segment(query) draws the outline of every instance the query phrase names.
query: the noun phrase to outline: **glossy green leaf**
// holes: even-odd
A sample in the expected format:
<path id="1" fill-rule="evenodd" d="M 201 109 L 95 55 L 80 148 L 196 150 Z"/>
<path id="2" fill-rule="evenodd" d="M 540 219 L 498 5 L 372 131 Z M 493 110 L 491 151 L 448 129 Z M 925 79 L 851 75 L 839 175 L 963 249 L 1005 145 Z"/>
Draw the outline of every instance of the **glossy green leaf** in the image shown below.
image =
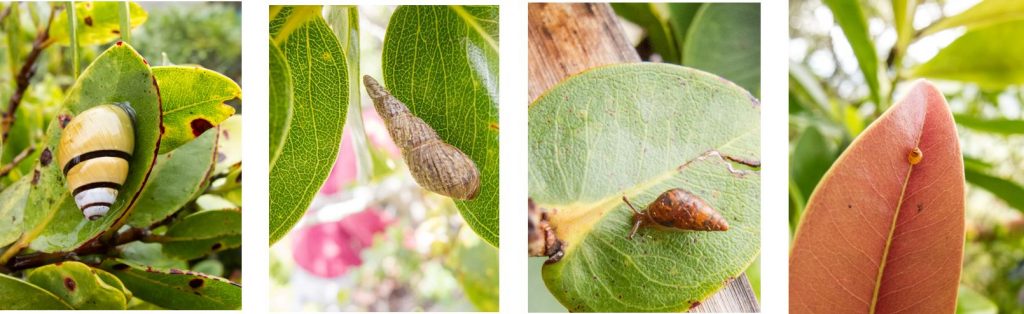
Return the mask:
<path id="1" fill-rule="evenodd" d="M 824 0 L 823 2 L 830 8 L 834 18 L 842 30 L 857 59 L 860 68 L 869 88 L 872 101 L 877 104 L 881 104 L 880 73 L 881 64 L 877 55 L 873 40 L 870 35 L 865 15 L 861 6 L 861 1 L 855 0 Z"/>
<path id="2" fill-rule="evenodd" d="M 697 13 L 704 4 L 700 3 L 668 3 L 669 20 L 669 24 L 674 41 L 680 51 L 680 59 L 682 59 L 682 50 L 685 45 L 689 33 L 688 31 Z M 684 63 L 688 60 L 680 60 Z"/>
<path id="3" fill-rule="evenodd" d="M 1024 42 L 1010 40 L 1006 38 L 1024 38 L 1024 20 L 1018 20 L 969 31 L 944 48 L 934 57 L 925 63 L 918 66 L 911 71 L 913 76 L 975 83 L 987 90 L 999 90 L 1010 85 L 1024 84 Z"/>
<path id="4" fill-rule="evenodd" d="M 698 10 L 688 31 L 685 44 L 682 50 L 684 65 L 713 73 L 740 85 L 755 95 L 759 95 L 760 89 L 760 3 L 714 3 L 704 5 Z"/>
<path id="5" fill-rule="evenodd" d="M 462 228 L 459 232 L 456 245 L 452 252 L 447 258 L 446 263 L 456 279 L 460 284 L 467 297 L 477 310 L 483 312 L 497 312 L 499 308 L 499 268 L 498 249 L 487 244 L 468 228 Z"/>
<path id="6" fill-rule="evenodd" d="M 271 41 L 269 44 L 269 74 L 270 88 L 269 95 L 270 99 L 269 128 L 269 133 L 270 163 L 275 164 L 277 158 L 280 154 L 283 142 L 287 135 L 293 113 L 293 89 L 291 76 L 286 59 L 278 46 Z"/>
<path id="7" fill-rule="evenodd" d="M 179 210 L 205 190 L 207 179 L 212 171 L 216 160 L 216 148 L 219 130 L 215 128 L 206 131 L 203 135 L 168 153 L 162 154 L 158 157 L 151 176 L 152 183 L 147 185 L 142 191 L 137 205 L 127 223 L 136 227 L 146 228 L 169 217 Z"/>
<path id="8" fill-rule="evenodd" d="M 40 287 L 5 274 L 0 273 L 0 291 L 4 291 L 0 295 L 0 310 L 70 310 L 74 309 L 55 295 Z"/>
<path id="9" fill-rule="evenodd" d="M 814 190 L 821 178 L 834 162 L 837 156 L 832 147 L 816 127 L 811 126 L 805 129 L 796 142 L 790 160 L 790 179 L 794 181 L 795 186 L 790 187 L 797 189 L 801 199 L 797 200 L 800 204 L 805 204 Z M 799 217 L 803 210 L 803 205 L 791 214 L 791 218 Z"/>
<path id="10" fill-rule="evenodd" d="M 668 8 L 666 4 L 662 3 L 611 3 L 617 15 L 643 28 L 649 41 L 654 51 L 660 55 L 665 62 L 674 63 L 680 63 L 680 57 L 679 46 L 676 42 L 669 24 Z"/>
<path id="11" fill-rule="evenodd" d="M 22 234 L 26 226 L 23 222 L 24 211 L 29 192 L 31 177 L 24 177 L 0 191 L 0 248 L 7 246 L 17 240 Z"/>
<path id="12" fill-rule="evenodd" d="M 322 17 L 314 16 L 307 19 L 280 43 L 293 79 L 294 95 L 292 119 L 280 148 L 280 154 L 270 166 L 270 244 L 274 243 L 285 235 L 303 215 L 312 200 L 326 179 L 338 154 L 347 108 L 349 85 L 345 55 L 340 44 Z M 271 23 L 288 18 L 294 7 L 285 7 Z"/>
<path id="13" fill-rule="evenodd" d="M 436 130 L 441 139 L 463 151 L 474 161 L 480 172 L 481 185 L 478 197 L 472 201 L 455 201 L 462 216 L 472 230 L 493 246 L 498 246 L 499 225 L 498 202 L 499 198 L 498 97 L 498 6 L 402 6 L 395 11 L 389 23 L 383 49 L 383 73 L 387 88 L 415 114 Z"/>
<path id="14" fill-rule="evenodd" d="M 917 0 L 893 0 L 892 5 L 894 26 L 896 30 L 897 42 L 894 49 L 898 56 L 895 58 L 901 58 L 909 44 L 913 40 L 915 35 L 913 26 L 914 16 L 916 14 Z M 899 60 L 894 59 L 894 65 L 900 66 Z"/>
<path id="15" fill-rule="evenodd" d="M 654 311 L 683 311 L 720 289 L 727 281 L 743 272 L 758 255 L 760 240 L 760 172 L 705 154 L 710 150 L 747 160 L 760 159 L 760 102 L 742 88 L 712 74 L 680 66 L 647 63 L 598 67 L 569 78 L 544 93 L 529 109 L 529 196 L 539 207 L 547 209 L 557 237 L 565 243 L 563 259 L 543 267 L 543 278 L 549 290 L 571 311 L 621 312 Z M 631 226 L 632 213 L 621 200 L 626 195 L 638 206 L 646 206 L 664 191 L 680 187 L 702 198 L 728 220 L 728 232 L 692 232 L 643 228 L 632 241 L 626 238 Z M 731 174 L 729 167 L 739 168 L 744 174 Z"/>
<path id="16" fill-rule="evenodd" d="M 190 310 L 238 310 L 241 306 L 241 286 L 222 278 L 189 271 L 171 270 L 166 272 L 151 269 L 119 260 L 105 260 L 101 266 L 116 276 L 133 292 L 134 296 L 153 304 L 167 309 Z"/>
<path id="17" fill-rule="evenodd" d="M 241 211 L 236 209 L 227 209 L 225 210 L 211 210 L 201 211 L 187 216 L 170 227 L 163 237 L 163 252 L 168 255 L 186 260 L 194 259 L 210 253 L 238 247 L 241 245 Z"/>
<path id="18" fill-rule="evenodd" d="M 99 277 L 97 273 L 103 270 L 96 270 L 79 262 L 65 262 L 43 266 L 29 271 L 26 276 L 27 281 L 53 293 L 75 309 L 84 310 L 126 310 L 127 298 L 123 292 L 122 286 L 112 286 Z"/>
<path id="19" fill-rule="evenodd" d="M 978 292 L 964 285 L 960 285 L 958 292 L 956 311 L 956 314 L 995 314 L 999 313 L 999 309 L 996 304 Z"/>
<path id="20" fill-rule="evenodd" d="M 975 186 L 986 190 L 1006 202 L 1006 204 L 1019 210 L 1024 211 L 1024 187 L 1020 184 L 1010 180 L 994 176 L 978 169 L 969 167 L 965 167 L 965 177 L 967 182 Z"/>
<path id="21" fill-rule="evenodd" d="M 216 276 L 222 276 L 224 272 L 224 267 L 222 263 L 218 260 L 214 259 L 207 259 L 197 263 L 192 267 L 193 271 L 201 273 L 208 274 Z"/>
<path id="22" fill-rule="evenodd" d="M 37 164 L 38 179 L 31 189 L 27 207 L 34 210 L 27 211 L 24 217 L 25 225 L 34 227 L 24 234 L 17 245 L 31 244 L 31 249 L 47 252 L 71 250 L 109 230 L 116 229 L 124 223 L 138 200 L 139 193 L 148 180 L 151 169 L 156 160 L 160 137 L 161 108 L 154 77 L 140 55 L 126 43 L 112 46 L 94 60 L 83 72 L 68 93 L 61 114 L 71 116 L 95 106 L 127 101 L 135 111 L 135 150 L 129 164 L 129 173 L 118 195 L 117 200 L 106 215 L 94 221 L 87 221 L 75 204 L 67 189 L 62 171 L 56 161 L 56 153 L 62 132 L 58 116 L 54 117 L 47 132 L 47 141 L 44 149 L 49 151 L 50 158 L 41 158 Z"/>
<path id="23" fill-rule="evenodd" d="M 999 118 L 993 119 L 979 118 L 973 115 L 959 114 L 955 114 L 954 116 L 957 123 L 958 124 L 977 131 L 1005 135 L 1024 134 L 1024 120 Z"/>
<path id="24" fill-rule="evenodd" d="M 119 7 L 123 6 L 123 2 L 105 1 L 89 1 L 75 3 L 76 10 L 78 42 L 81 46 L 101 44 L 112 41 L 121 37 L 120 30 Z M 70 41 L 67 15 L 59 14 L 55 17 L 50 29 L 50 39 L 62 45 L 68 45 Z M 134 2 L 130 2 L 130 20 L 133 29 L 147 21 L 148 14 L 141 6 Z"/>
<path id="25" fill-rule="evenodd" d="M 187 269 L 188 265 L 187 261 L 164 254 L 162 249 L 163 245 L 159 243 L 148 243 L 136 241 L 119 247 L 121 252 L 120 257 L 129 262 L 140 265 L 145 265 L 154 269 L 166 271 L 173 269 Z"/>
<path id="26" fill-rule="evenodd" d="M 984 0 L 969 9 L 959 14 L 942 19 L 922 31 L 923 35 L 927 35 L 950 28 L 965 26 L 969 29 L 976 29 L 1001 23 L 1024 20 L 1024 2 L 1016 0 Z"/>
<path id="27" fill-rule="evenodd" d="M 241 88 L 231 79 L 217 72 L 196 66 L 160 66 L 151 68 L 156 79 L 160 90 L 164 112 L 163 117 L 164 134 L 161 140 L 160 153 L 167 153 L 201 135 L 207 130 L 216 126 L 235 113 L 235 109 L 224 102 L 241 97 Z"/>

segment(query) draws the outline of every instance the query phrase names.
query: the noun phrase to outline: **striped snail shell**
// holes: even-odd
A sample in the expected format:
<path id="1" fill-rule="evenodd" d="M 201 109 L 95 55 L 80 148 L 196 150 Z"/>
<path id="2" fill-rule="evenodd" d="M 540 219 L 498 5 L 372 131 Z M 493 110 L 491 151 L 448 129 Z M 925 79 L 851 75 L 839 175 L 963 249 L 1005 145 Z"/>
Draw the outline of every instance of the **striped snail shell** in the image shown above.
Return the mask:
<path id="1" fill-rule="evenodd" d="M 129 164 L 134 148 L 134 111 L 127 102 L 96 106 L 81 112 L 67 123 L 61 137 L 58 150 L 58 160 L 67 182 L 67 186 L 75 200 L 76 204 L 88 220 L 95 220 L 105 215 L 117 198 L 118 193 L 128 174 Z"/>
<path id="2" fill-rule="evenodd" d="M 623 200 L 634 212 L 634 224 L 628 238 L 632 239 L 641 225 L 647 225 L 684 230 L 705 231 L 727 231 L 729 227 L 724 217 L 699 197 L 683 189 L 674 188 L 663 193 L 643 211 L 638 211 L 624 195 Z"/>
<path id="3" fill-rule="evenodd" d="M 479 172 L 474 162 L 462 151 L 440 139 L 436 132 L 425 122 L 411 113 L 406 105 L 392 95 L 370 76 L 364 76 L 364 83 L 377 111 L 384 121 L 392 138 L 400 149 L 413 177 L 420 186 L 433 192 L 457 199 L 470 200 L 476 197 L 480 188 Z"/>

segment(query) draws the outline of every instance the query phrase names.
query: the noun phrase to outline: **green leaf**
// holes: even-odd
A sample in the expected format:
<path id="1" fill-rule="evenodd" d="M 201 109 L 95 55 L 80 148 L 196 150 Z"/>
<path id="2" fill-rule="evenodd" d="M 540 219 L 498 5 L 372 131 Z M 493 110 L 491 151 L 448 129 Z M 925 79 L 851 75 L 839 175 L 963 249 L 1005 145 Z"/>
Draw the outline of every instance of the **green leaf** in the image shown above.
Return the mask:
<path id="1" fill-rule="evenodd" d="M 966 181 L 977 187 L 987 190 L 995 196 L 1003 200 L 1010 206 L 1022 211 L 1024 211 L 1024 187 L 1013 181 L 988 174 L 978 169 L 970 167 L 965 167 L 965 175 Z"/>
<path id="2" fill-rule="evenodd" d="M 241 306 L 241 286 L 222 278 L 189 271 L 173 270 L 167 272 L 148 269 L 142 266 L 131 264 L 121 260 L 105 260 L 101 266 L 116 276 L 139 298 L 166 309 L 187 310 L 238 310 Z"/>
<path id="3" fill-rule="evenodd" d="M 160 90 L 164 112 L 163 117 L 164 134 L 161 142 L 160 153 L 167 153 L 201 135 L 207 130 L 216 126 L 234 114 L 235 110 L 224 102 L 237 98 L 241 98 L 241 88 L 231 79 L 217 72 L 196 66 L 160 66 L 151 68 L 156 79 Z"/>
<path id="4" fill-rule="evenodd" d="M 307 19 L 281 42 L 281 46 L 293 78 L 294 95 L 292 119 L 280 148 L 280 154 L 270 166 L 270 245 L 283 237 L 303 215 L 326 179 L 338 154 L 347 108 L 349 84 L 345 55 L 340 44 L 322 17 L 314 16 Z M 270 24 L 280 24 L 279 20 L 288 18 L 294 7 L 285 7 Z"/>
<path id="5" fill-rule="evenodd" d="M 956 314 L 994 314 L 999 313 L 999 308 L 995 303 L 976 291 L 964 285 L 960 285 L 958 292 L 956 311 Z"/>
<path id="6" fill-rule="evenodd" d="M 215 128 L 207 131 L 195 140 L 187 143 L 177 149 L 159 156 L 152 172 L 152 183 L 146 186 L 141 193 L 137 207 L 129 218 L 128 224 L 137 227 L 146 228 L 169 217 L 179 210 L 205 190 L 207 179 L 212 171 L 216 160 L 216 148 L 219 130 Z"/>
<path id="7" fill-rule="evenodd" d="M 17 240 L 22 234 L 26 226 L 23 222 L 24 211 L 29 192 L 31 177 L 23 177 L 19 180 L 0 191 L 0 248 L 7 246 Z"/>
<path id="8" fill-rule="evenodd" d="M 163 253 L 162 244 L 158 243 L 147 243 L 136 241 L 120 246 L 121 256 L 122 259 L 139 265 L 145 265 L 154 269 L 166 271 L 173 269 L 187 269 L 188 265 L 187 261 L 169 256 Z"/>
<path id="9" fill-rule="evenodd" d="M 197 263 L 192 269 L 197 272 L 202 273 L 209 274 L 217 276 L 222 276 L 224 272 L 224 267 L 222 263 L 218 260 L 214 259 L 207 259 Z"/>
<path id="10" fill-rule="evenodd" d="M 30 248 L 38 251 L 49 252 L 71 250 L 109 230 L 116 230 L 126 221 L 138 199 L 141 190 L 148 181 L 150 171 L 156 160 L 160 137 L 161 108 L 154 77 L 140 55 L 128 45 L 124 43 L 112 46 L 94 60 L 70 89 L 59 117 L 54 117 L 47 132 L 45 150 L 49 151 L 50 158 L 41 158 L 36 167 L 38 179 L 31 189 L 27 205 L 34 210 L 26 212 L 24 219 L 26 226 L 33 226 L 19 241 L 18 246 L 31 242 Z M 114 204 L 106 215 L 94 221 L 85 218 L 75 204 L 66 186 L 64 177 L 56 159 L 57 148 L 62 134 L 60 116 L 71 116 L 98 105 L 110 104 L 115 102 L 128 102 L 135 111 L 135 149 L 129 164 L 129 172 Z"/>
<path id="11" fill-rule="evenodd" d="M 797 140 L 790 158 L 790 177 L 795 184 L 794 188 L 798 189 L 802 199 L 798 200 L 801 204 L 805 204 L 824 174 L 831 166 L 837 156 L 829 142 L 828 143 L 816 127 L 811 126 L 805 129 Z M 796 218 L 804 210 L 801 206 L 796 213 L 792 213 Z"/>
<path id="12" fill-rule="evenodd" d="M 70 310 L 74 309 L 55 295 L 40 287 L 5 274 L 0 273 L 0 291 L 4 291 L 0 295 L 0 310 Z"/>
<path id="13" fill-rule="evenodd" d="M 954 116 L 957 123 L 968 128 L 978 131 L 1003 135 L 1024 134 L 1024 120 L 1020 120 L 1000 118 L 991 119 L 981 118 L 972 115 L 962 114 L 955 114 Z"/>
<path id="14" fill-rule="evenodd" d="M 700 3 L 668 3 L 669 17 L 669 24 L 676 45 L 682 50 L 685 45 L 687 39 L 688 31 L 697 13 L 704 4 Z M 681 50 L 680 53 L 680 59 L 683 58 Z M 679 60 L 684 63 L 688 60 Z"/>
<path id="15" fill-rule="evenodd" d="M 460 213 L 472 230 L 493 246 L 498 247 L 499 224 L 498 203 L 499 198 L 498 117 L 498 6 L 402 6 L 395 11 L 389 23 L 383 49 L 383 73 L 386 84 L 391 93 L 406 104 L 412 112 L 436 130 L 441 139 L 465 152 L 475 163 L 480 171 L 481 187 L 477 198 L 470 201 L 455 201 Z"/>
<path id="16" fill-rule="evenodd" d="M 682 50 L 684 65 L 710 72 L 736 83 L 755 95 L 759 95 L 760 87 L 760 3 L 714 3 L 704 5 L 698 10 L 688 31 L 685 44 Z"/>
<path id="17" fill-rule="evenodd" d="M 80 46 L 103 44 L 119 38 L 121 29 L 119 15 L 119 7 L 123 6 L 123 2 L 103 1 L 90 2 L 79 2 L 75 3 L 76 10 L 78 41 Z M 70 39 L 67 15 L 59 14 L 54 19 L 53 23 L 50 27 L 50 39 L 62 45 L 70 45 Z M 135 28 L 147 21 L 148 15 L 143 8 L 134 2 L 130 2 L 130 13 L 131 27 Z"/>
<path id="18" fill-rule="evenodd" d="M 743 89 L 712 74 L 680 66 L 644 63 L 598 67 L 569 78 L 546 92 L 531 105 L 529 115 L 529 196 L 540 207 L 546 209 L 557 236 L 564 244 L 564 256 L 560 261 L 543 266 L 543 278 L 550 291 L 571 311 L 621 312 L 654 311 L 684 311 L 722 287 L 725 282 L 743 272 L 758 255 L 760 240 L 760 172 L 747 169 L 743 175 L 730 173 L 729 166 L 741 167 L 707 155 L 709 150 L 747 160 L 760 159 L 760 103 Z M 621 199 L 628 195 L 636 205 L 645 206 L 666 190 L 680 187 L 702 198 L 726 218 L 730 227 L 727 232 L 692 232 L 642 228 L 633 240 L 627 239 L 633 215 Z"/>
<path id="19" fill-rule="evenodd" d="M 270 41 L 269 56 L 270 62 L 269 71 L 270 89 L 269 94 L 270 99 L 269 130 L 270 164 L 275 164 L 277 158 L 280 154 L 283 143 L 286 137 L 291 121 L 293 113 L 293 90 L 291 74 L 286 60 L 283 53 L 276 44 Z"/>
<path id="20" fill-rule="evenodd" d="M 865 15 L 859 1 L 855 0 L 824 0 L 825 4 L 830 8 L 833 15 L 843 32 L 856 57 L 860 68 L 869 87 L 872 101 L 876 104 L 881 105 L 880 76 L 880 70 L 881 65 L 875 49 L 874 42 L 870 36 Z"/>
<path id="21" fill-rule="evenodd" d="M 1010 85 L 1016 85 L 1024 83 L 1024 42 L 1010 40 L 1006 38 L 1024 38 L 1024 20 L 1018 20 L 969 31 L 945 47 L 934 57 L 925 63 L 918 66 L 912 70 L 912 76 L 917 77 L 934 78 L 975 83 L 985 90 L 1000 90 Z"/>
<path id="22" fill-rule="evenodd" d="M 84 310 L 126 310 L 127 298 L 123 292 L 123 286 L 112 286 L 98 276 L 98 272 L 103 270 L 95 270 L 84 264 L 72 261 L 43 266 L 27 272 L 26 281 L 36 285 L 58 296 L 75 309 Z"/>
<path id="23" fill-rule="evenodd" d="M 611 5 L 618 15 L 643 28 L 653 48 L 666 62 L 673 63 L 679 63 L 680 59 L 679 46 L 676 42 L 669 24 L 668 7 L 663 3 L 612 3 Z"/>
<path id="24" fill-rule="evenodd" d="M 923 35 L 929 35 L 947 29 L 956 27 L 965 26 L 969 29 L 976 29 L 1002 23 L 1024 20 L 1024 2 L 1013 0 L 986 0 L 957 15 L 940 20 L 922 31 Z"/>
<path id="25" fill-rule="evenodd" d="M 897 35 L 897 42 L 895 47 L 899 55 L 903 55 L 906 49 L 914 37 L 914 29 L 913 25 L 914 17 L 918 0 L 892 0 L 893 20 Z M 900 63 L 895 63 L 897 67 Z"/>
<path id="26" fill-rule="evenodd" d="M 499 308 L 499 268 L 498 249 L 487 244 L 469 229 L 464 227 L 459 232 L 456 246 L 446 260 L 446 264 L 462 287 L 465 294 L 478 311 L 485 312 L 497 312 Z"/>
<path id="27" fill-rule="evenodd" d="M 226 209 L 224 210 L 211 210 L 201 211 L 187 216 L 170 227 L 163 237 L 163 252 L 168 255 L 186 260 L 191 260 L 215 252 L 241 246 L 241 211 L 236 209 Z"/>

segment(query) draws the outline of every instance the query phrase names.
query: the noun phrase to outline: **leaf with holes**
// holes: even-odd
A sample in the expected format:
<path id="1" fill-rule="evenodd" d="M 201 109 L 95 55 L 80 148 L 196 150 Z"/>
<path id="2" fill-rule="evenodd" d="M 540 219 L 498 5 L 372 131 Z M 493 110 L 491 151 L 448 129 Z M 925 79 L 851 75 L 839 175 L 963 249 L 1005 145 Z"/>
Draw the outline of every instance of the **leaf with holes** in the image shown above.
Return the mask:
<path id="1" fill-rule="evenodd" d="M 34 177 L 27 205 L 32 210 L 25 213 L 24 224 L 31 227 L 15 245 L 21 247 L 30 243 L 30 248 L 41 252 L 67 251 L 77 247 L 109 230 L 116 230 L 125 222 L 137 202 L 141 190 L 148 181 L 150 172 L 156 160 L 161 134 L 161 107 L 155 79 L 149 67 L 138 53 L 127 44 L 119 43 L 112 46 L 96 58 L 84 71 L 69 91 L 60 114 L 52 120 L 47 131 L 44 151 L 36 165 L 37 173 Z M 129 173 L 118 194 L 117 199 L 107 214 L 94 222 L 86 219 L 76 205 L 66 186 L 63 173 L 56 161 L 56 152 L 62 133 L 60 119 L 67 119 L 89 108 L 115 102 L 128 102 L 135 111 L 135 148 L 129 163 Z M 5 262 L 16 250 L 9 250 L 0 260 Z"/>
<path id="2" fill-rule="evenodd" d="M 55 295 L 40 287 L 5 274 L 0 274 L 0 291 L 4 291 L 0 295 L 0 310 L 70 310 L 74 309 Z"/>
<path id="3" fill-rule="evenodd" d="M 810 198 L 803 218 L 795 234 L 790 260 L 790 305 L 794 313 L 848 312 L 894 313 L 899 312 L 926 313 L 951 313 L 955 310 L 962 258 L 964 235 L 964 166 L 953 118 L 942 94 L 932 84 L 922 81 L 914 84 L 907 95 L 860 134 L 827 172 Z M 922 153 L 919 160 L 910 156 L 916 147 Z"/>
<path id="4" fill-rule="evenodd" d="M 383 49 L 383 74 L 387 87 L 393 95 L 406 104 L 412 113 L 422 119 L 435 130 L 441 139 L 463 151 L 474 161 L 480 173 L 481 184 L 478 196 L 473 200 L 455 202 L 462 216 L 473 231 L 490 244 L 497 247 L 499 231 L 498 204 L 499 195 L 498 146 L 498 6 L 402 6 L 395 11 L 389 23 Z"/>
<path id="5" fill-rule="evenodd" d="M 161 142 L 160 153 L 167 153 L 201 135 L 207 130 L 216 126 L 235 113 L 235 109 L 224 102 L 241 97 L 241 88 L 231 79 L 217 72 L 196 66 L 160 66 L 151 68 L 157 80 L 163 102 L 163 125 L 165 129 Z"/>
<path id="6" fill-rule="evenodd" d="M 128 289 L 132 291 L 135 297 L 166 309 L 183 310 L 238 310 L 241 306 L 241 286 L 226 279 L 194 272 L 177 270 L 163 271 L 148 269 L 144 266 L 137 265 L 119 260 L 113 259 L 104 261 L 101 266 L 120 279 Z"/>
<path id="7" fill-rule="evenodd" d="M 168 153 L 160 155 L 154 168 L 151 179 L 153 183 L 148 185 L 142 190 L 137 207 L 129 218 L 128 224 L 137 227 L 146 228 L 169 217 L 179 210 L 205 190 L 207 181 L 216 160 L 216 148 L 219 130 L 215 128 L 206 131 L 203 135 Z"/>
<path id="8" fill-rule="evenodd" d="M 760 157 L 760 104 L 746 90 L 713 74 L 675 65 L 642 63 L 599 67 L 568 78 L 537 99 L 529 109 L 529 196 L 540 207 L 546 209 L 557 236 L 564 243 L 562 260 L 543 266 L 542 279 L 557 299 L 571 311 L 624 312 L 649 311 L 684 311 L 722 287 L 725 283 L 743 272 L 758 255 L 760 240 L 760 173 L 755 169 L 728 162 L 709 151 L 755 163 Z M 632 223 L 632 213 L 621 199 L 627 195 L 637 206 L 646 206 L 667 190 L 680 187 L 698 196 L 724 216 L 730 226 L 727 232 L 674 231 L 643 227 L 633 240 L 627 239 Z"/>
<path id="9" fill-rule="evenodd" d="M 40 267 L 27 272 L 26 281 L 36 285 L 58 296 L 75 309 L 82 310 L 125 310 L 128 297 L 124 294 L 123 287 L 117 282 L 113 286 L 99 276 L 98 272 L 103 272 L 103 270 L 97 270 L 79 262 L 64 262 Z"/>
<path id="10" fill-rule="evenodd" d="M 77 20 L 76 29 L 79 45 L 94 45 L 106 43 L 120 38 L 120 7 L 125 3 L 112 1 L 88 1 L 75 3 Z M 70 40 L 67 14 L 61 13 L 55 16 L 53 23 L 50 27 L 50 39 L 62 45 L 69 45 Z M 148 14 L 141 6 L 133 2 L 129 2 L 129 16 L 132 29 L 147 21 Z"/>
<path id="11" fill-rule="evenodd" d="M 241 211 L 236 209 L 225 209 L 223 210 L 211 210 L 201 211 L 187 216 L 180 221 L 171 226 L 163 236 L 163 252 L 170 256 L 186 260 L 191 260 L 215 252 L 241 246 Z"/>
<path id="12" fill-rule="evenodd" d="M 293 109 L 291 121 L 280 145 L 280 152 L 270 165 L 270 245 L 283 237 L 303 215 L 330 172 L 338 153 L 349 100 L 348 94 L 349 86 L 346 59 L 340 43 L 321 16 L 313 15 L 306 18 L 289 34 L 278 42 L 287 62 L 293 81 Z M 271 22 L 271 35 L 275 38 L 285 25 L 290 16 L 297 11 L 296 7 L 287 6 L 280 10 Z"/>

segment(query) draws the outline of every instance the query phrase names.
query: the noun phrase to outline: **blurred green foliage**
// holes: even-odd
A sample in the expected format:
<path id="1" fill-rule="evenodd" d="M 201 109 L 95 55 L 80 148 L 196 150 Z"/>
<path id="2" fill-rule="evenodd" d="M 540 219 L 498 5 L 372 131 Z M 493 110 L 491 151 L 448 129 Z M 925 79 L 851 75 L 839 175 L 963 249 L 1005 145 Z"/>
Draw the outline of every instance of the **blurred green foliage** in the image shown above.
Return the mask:
<path id="1" fill-rule="evenodd" d="M 204 67 L 224 74 L 237 82 L 241 82 L 241 66 L 240 62 L 241 52 L 241 2 L 205 2 L 203 3 L 141 3 L 151 13 L 149 20 L 133 33 L 133 44 L 153 65 L 186 64 L 198 64 Z"/>
<path id="2" fill-rule="evenodd" d="M 899 98 L 902 90 L 919 77 L 934 80 L 946 96 L 957 123 L 965 163 L 967 187 L 967 238 L 958 309 L 958 313 L 1024 313 L 1024 268 L 1024 184 L 1024 115 L 1024 88 L 1016 74 L 1024 68 L 1023 55 L 1024 44 L 1017 41 L 997 40 L 990 34 L 1024 21 L 1024 6 L 1014 0 L 985 0 L 972 8 L 970 3 L 943 1 L 886 1 L 806 0 L 791 1 L 789 94 L 790 130 L 790 209 L 791 232 L 799 223 L 803 208 L 818 182 L 835 160 L 859 133 Z"/>

